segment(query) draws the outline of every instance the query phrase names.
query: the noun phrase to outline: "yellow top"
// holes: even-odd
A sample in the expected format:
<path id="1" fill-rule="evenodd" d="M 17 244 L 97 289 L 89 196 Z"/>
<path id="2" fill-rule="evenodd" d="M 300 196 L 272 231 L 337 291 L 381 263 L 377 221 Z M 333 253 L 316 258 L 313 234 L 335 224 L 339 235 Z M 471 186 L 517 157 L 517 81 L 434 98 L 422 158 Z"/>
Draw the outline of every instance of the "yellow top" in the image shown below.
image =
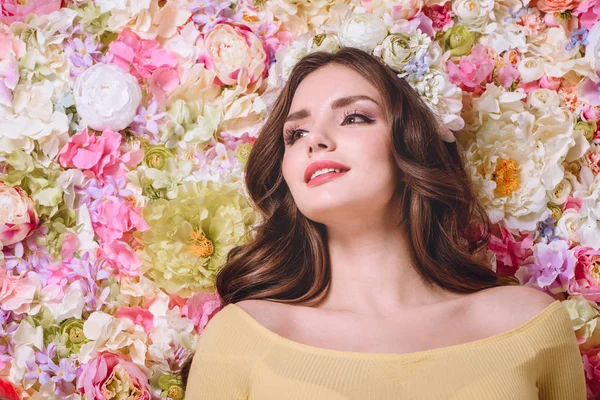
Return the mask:
<path id="1" fill-rule="evenodd" d="M 199 338 L 186 389 L 186 400 L 230 399 L 283 400 L 402 399 L 505 400 L 509 399 L 586 400 L 586 385 L 583 364 L 569 314 L 558 299 L 527 322 L 506 332 L 479 340 L 451 346 L 409 353 L 396 354 L 352 352 L 321 348 L 293 341 L 283 337 L 268 329 L 235 304 L 228 304 L 212 318 Z"/>

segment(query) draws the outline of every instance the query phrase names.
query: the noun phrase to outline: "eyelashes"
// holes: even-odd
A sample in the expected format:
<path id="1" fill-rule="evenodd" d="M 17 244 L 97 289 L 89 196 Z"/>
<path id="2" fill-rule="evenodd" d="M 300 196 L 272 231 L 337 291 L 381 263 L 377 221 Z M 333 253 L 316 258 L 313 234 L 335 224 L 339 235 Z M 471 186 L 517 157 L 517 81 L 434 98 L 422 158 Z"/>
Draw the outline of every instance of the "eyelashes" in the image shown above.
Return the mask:
<path id="1" fill-rule="evenodd" d="M 361 118 L 364 122 L 355 122 L 351 124 L 370 124 L 376 121 L 366 113 L 361 111 L 355 110 L 356 111 L 345 112 L 343 123 L 350 119 L 352 117 L 356 118 L 357 117 Z M 300 132 L 308 132 L 305 130 L 299 128 L 299 125 L 292 125 L 284 130 L 284 141 L 286 145 L 292 145 L 297 139 L 296 133 Z"/>

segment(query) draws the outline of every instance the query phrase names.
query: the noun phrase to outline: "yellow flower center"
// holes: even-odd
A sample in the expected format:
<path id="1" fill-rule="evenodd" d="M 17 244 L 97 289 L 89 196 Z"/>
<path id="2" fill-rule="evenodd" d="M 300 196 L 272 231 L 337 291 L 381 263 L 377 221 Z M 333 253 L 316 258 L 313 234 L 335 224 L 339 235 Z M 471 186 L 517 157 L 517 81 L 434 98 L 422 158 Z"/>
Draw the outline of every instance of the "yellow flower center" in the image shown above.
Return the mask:
<path id="1" fill-rule="evenodd" d="M 243 19 L 247 22 L 255 22 L 259 21 L 258 17 L 250 15 L 244 14 Z"/>
<path id="2" fill-rule="evenodd" d="M 476 8 L 476 4 L 472 1 L 467 3 L 467 8 L 471 11 L 475 9 Z"/>
<path id="3" fill-rule="evenodd" d="M 515 163 L 512 159 L 505 160 L 503 159 L 499 159 L 496 170 L 492 176 L 492 178 L 497 184 L 494 194 L 499 197 L 507 196 L 519 188 L 518 175 L 518 169 Z"/>
<path id="4" fill-rule="evenodd" d="M 182 394 L 182 389 L 178 386 L 177 386 L 173 385 L 175 386 L 170 386 L 167 392 L 169 398 L 174 399 L 178 399 L 182 398 L 183 392 Z"/>
<path id="5" fill-rule="evenodd" d="M 85 338 L 85 337 L 81 328 L 75 327 L 69 331 L 69 338 L 72 343 L 78 343 L 82 342 Z"/>
<path id="6" fill-rule="evenodd" d="M 592 260 L 590 267 L 590 271 L 592 274 L 596 282 L 600 282 L 600 257 L 596 256 Z"/>
<path id="7" fill-rule="evenodd" d="M 163 165 L 163 157 L 157 154 L 154 154 L 150 156 L 148 160 L 149 163 L 151 168 L 161 169 L 159 167 Z"/>
<path id="8" fill-rule="evenodd" d="M 192 231 L 190 235 L 191 251 L 196 256 L 205 258 L 211 256 L 214 252 L 214 245 L 212 241 L 205 236 L 204 232 L 199 230 L 197 231 Z"/>

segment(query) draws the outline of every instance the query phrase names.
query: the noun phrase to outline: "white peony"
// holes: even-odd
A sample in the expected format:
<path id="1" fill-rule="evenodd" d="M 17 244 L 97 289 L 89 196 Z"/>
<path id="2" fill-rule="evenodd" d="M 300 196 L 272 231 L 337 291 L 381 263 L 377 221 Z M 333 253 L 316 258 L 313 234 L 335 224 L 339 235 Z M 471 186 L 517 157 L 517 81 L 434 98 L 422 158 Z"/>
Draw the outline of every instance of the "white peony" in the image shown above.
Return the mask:
<path id="1" fill-rule="evenodd" d="M 528 93 L 527 100 L 528 105 L 542 114 L 550 113 L 554 110 L 560 106 L 560 97 L 556 91 L 541 88 L 539 89 L 535 89 Z"/>
<path id="2" fill-rule="evenodd" d="M 363 13 L 354 16 L 344 22 L 338 35 L 341 44 L 346 47 L 351 47 L 358 48 L 367 52 L 371 52 L 386 38 L 388 31 L 382 19 L 375 15 L 367 13 Z"/>
<path id="3" fill-rule="evenodd" d="M 452 5 L 452 10 L 458 18 L 460 24 L 466 25 L 468 27 L 473 31 L 482 32 L 490 20 L 493 16 L 494 0 L 457 0 Z"/>
<path id="4" fill-rule="evenodd" d="M 85 124 L 94 129 L 100 131 L 107 129 L 118 131 L 127 127 L 133 121 L 142 97 L 141 90 L 135 77 L 114 65 L 104 64 L 96 64 L 78 76 L 74 89 L 74 94 L 77 111 Z"/>
<path id="5" fill-rule="evenodd" d="M 581 245 L 590 247 L 596 250 L 600 249 L 600 174 L 594 176 L 590 169 L 585 165 L 580 172 L 580 177 L 581 183 L 577 183 L 573 196 L 583 200 L 583 204 L 579 212 L 582 219 L 582 223 L 578 232 L 581 239 L 580 241 Z"/>
<path id="6" fill-rule="evenodd" d="M 558 221 L 556 225 L 557 231 L 557 235 L 561 238 L 568 241 L 569 245 L 579 244 L 581 239 L 579 233 L 578 233 L 581 228 L 583 221 L 578 211 L 572 208 L 569 208 L 563 212 L 561 217 Z"/>
<path id="7" fill-rule="evenodd" d="M 589 31 L 587 38 L 588 44 L 585 49 L 585 59 L 589 62 L 592 69 L 595 73 L 591 73 L 587 76 L 592 80 L 597 81 L 600 79 L 600 23 L 595 23 Z"/>
<path id="8" fill-rule="evenodd" d="M 584 76 L 589 76 L 591 71 L 590 61 L 581 56 L 579 46 L 575 46 L 572 50 L 566 50 L 566 46 L 569 42 L 570 38 L 562 27 L 552 27 L 547 30 L 547 37 L 543 44 L 538 47 L 530 45 L 529 52 L 546 59 L 544 65 L 545 73 L 550 77 L 562 77 L 572 71 Z"/>

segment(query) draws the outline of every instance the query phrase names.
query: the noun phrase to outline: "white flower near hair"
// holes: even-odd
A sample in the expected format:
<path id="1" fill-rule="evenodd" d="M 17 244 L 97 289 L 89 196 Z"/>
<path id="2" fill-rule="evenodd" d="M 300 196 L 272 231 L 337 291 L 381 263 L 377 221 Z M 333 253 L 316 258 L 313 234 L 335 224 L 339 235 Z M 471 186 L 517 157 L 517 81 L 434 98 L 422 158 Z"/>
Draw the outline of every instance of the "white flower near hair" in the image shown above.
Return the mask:
<path id="1" fill-rule="evenodd" d="M 75 102 L 77 111 L 85 124 L 98 131 L 109 129 L 116 131 L 123 129 L 130 125 L 136 115 L 137 109 L 140 104 L 142 96 L 141 90 L 135 77 L 115 65 L 101 64 L 95 64 L 77 77 L 74 89 Z"/>
<path id="2" fill-rule="evenodd" d="M 458 0 L 452 3 L 452 10 L 458 18 L 460 24 L 466 25 L 470 30 L 475 31 L 482 32 L 493 17 L 494 0 Z"/>
<path id="3" fill-rule="evenodd" d="M 372 52 L 385 38 L 389 33 L 382 19 L 375 15 L 367 13 L 361 13 L 352 17 L 344 22 L 338 35 L 341 44 L 346 47 L 351 47 L 358 48 L 366 52 Z"/>

